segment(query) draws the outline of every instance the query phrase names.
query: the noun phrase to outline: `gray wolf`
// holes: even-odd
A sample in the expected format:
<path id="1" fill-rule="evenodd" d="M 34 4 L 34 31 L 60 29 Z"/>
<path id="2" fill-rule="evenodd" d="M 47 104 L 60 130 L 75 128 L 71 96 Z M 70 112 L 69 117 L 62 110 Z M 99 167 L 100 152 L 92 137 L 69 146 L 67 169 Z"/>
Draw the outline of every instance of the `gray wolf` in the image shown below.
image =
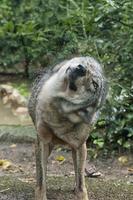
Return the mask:
<path id="1" fill-rule="evenodd" d="M 60 144 L 68 145 L 72 150 L 72 155 L 74 164 L 75 176 L 75 195 L 78 200 L 88 200 L 87 190 L 85 184 L 84 172 L 86 157 L 86 141 L 92 129 L 93 125 L 96 121 L 98 117 L 98 113 L 104 102 L 106 97 L 107 91 L 107 82 L 105 77 L 101 66 L 94 58 L 90 57 L 76 57 L 69 60 L 63 62 L 48 70 L 39 77 L 35 82 L 32 91 L 28 106 L 30 115 L 37 131 L 36 157 L 37 173 L 37 177 L 36 200 L 47 200 L 46 191 L 46 182 L 47 160 L 50 154 L 52 149 L 55 144 Z"/>

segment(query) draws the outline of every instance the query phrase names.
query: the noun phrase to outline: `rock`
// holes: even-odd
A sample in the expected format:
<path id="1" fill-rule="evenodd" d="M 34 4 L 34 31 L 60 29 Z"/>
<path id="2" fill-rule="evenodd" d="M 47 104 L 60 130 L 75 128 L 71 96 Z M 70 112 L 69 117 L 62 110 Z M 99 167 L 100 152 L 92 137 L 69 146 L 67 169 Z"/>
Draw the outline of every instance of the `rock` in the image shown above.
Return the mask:
<path id="1" fill-rule="evenodd" d="M 129 158 L 127 156 L 123 155 L 124 156 L 120 156 L 118 159 L 118 160 L 121 165 L 125 165 L 129 162 Z"/>
<path id="2" fill-rule="evenodd" d="M 16 115 L 28 115 L 28 108 L 26 107 L 19 107 L 15 110 L 13 110 L 13 114 Z"/>
<path id="3" fill-rule="evenodd" d="M 20 94 L 18 90 L 14 89 L 11 95 L 9 95 L 9 101 L 11 101 L 13 106 L 14 106 L 14 107 L 18 105 L 19 106 L 25 106 L 26 104 L 26 99 L 21 95 Z"/>
<path id="4" fill-rule="evenodd" d="M 18 90 L 9 85 L 5 85 L 4 84 L 0 85 L 0 96 L 2 100 L 3 104 L 7 105 L 6 104 L 12 105 L 10 106 L 13 108 L 22 107 L 26 106 L 27 102 L 27 100 L 20 94 Z"/>
<path id="5" fill-rule="evenodd" d="M 4 96 L 8 94 L 11 94 L 13 91 L 13 87 L 9 85 L 3 84 L 1 85 L 0 86 L 0 96 Z"/>
<path id="6" fill-rule="evenodd" d="M 31 124 L 31 120 L 28 113 L 27 108 L 27 101 L 19 92 L 18 90 L 17 94 L 15 90 L 15 92 L 12 91 L 17 89 L 13 89 L 13 87 L 7 86 L 7 91 L 5 85 L 0 85 L 0 124 L 9 124 L 7 125 L 16 124 L 14 125 L 19 124 L 20 125 L 27 124 Z"/>
<path id="7" fill-rule="evenodd" d="M 85 176 L 89 177 L 96 178 L 100 176 L 103 176 L 101 172 L 97 171 L 95 166 L 90 163 L 86 161 L 85 174 Z"/>

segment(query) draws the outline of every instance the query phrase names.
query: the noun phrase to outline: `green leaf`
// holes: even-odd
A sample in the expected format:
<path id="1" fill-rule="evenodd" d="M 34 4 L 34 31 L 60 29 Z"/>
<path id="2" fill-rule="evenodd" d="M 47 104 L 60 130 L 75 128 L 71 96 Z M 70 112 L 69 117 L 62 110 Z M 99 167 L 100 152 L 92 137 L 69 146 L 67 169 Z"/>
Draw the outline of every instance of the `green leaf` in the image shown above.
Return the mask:
<path id="1" fill-rule="evenodd" d="M 123 147 L 128 149 L 132 146 L 131 145 L 128 141 L 124 143 L 123 146 Z"/>
<path id="2" fill-rule="evenodd" d="M 118 141 L 117 139 L 117 143 L 120 145 L 122 145 L 123 141 L 121 137 Z"/>
<path id="3" fill-rule="evenodd" d="M 97 139 L 92 142 L 97 145 L 98 145 L 99 148 L 103 148 L 104 144 L 104 140 L 101 138 L 102 139 Z"/>

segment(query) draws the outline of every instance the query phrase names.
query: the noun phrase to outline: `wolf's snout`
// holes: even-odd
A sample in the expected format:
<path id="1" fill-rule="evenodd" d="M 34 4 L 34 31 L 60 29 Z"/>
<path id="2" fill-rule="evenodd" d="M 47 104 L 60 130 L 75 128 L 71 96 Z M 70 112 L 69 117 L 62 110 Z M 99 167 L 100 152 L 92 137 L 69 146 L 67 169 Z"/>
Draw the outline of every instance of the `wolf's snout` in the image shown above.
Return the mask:
<path id="1" fill-rule="evenodd" d="M 70 78 L 74 79 L 78 79 L 76 78 L 84 76 L 86 75 L 86 70 L 84 66 L 80 64 L 78 66 L 73 68 L 74 67 L 69 67 L 66 71 L 66 73 L 68 73 Z"/>
<path id="2" fill-rule="evenodd" d="M 77 87 L 75 83 L 75 82 L 77 78 L 82 77 L 86 75 L 86 71 L 85 67 L 80 64 L 78 66 L 73 68 L 74 67 L 69 67 L 66 71 L 66 73 L 68 73 L 70 84 L 69 83 L 69 88 L 74 91 L 78 90 L 77 89 Z"/>
<path id="3" fill-rule="evenodd" d="M 76 69 L 76 71 L 77 75 L 81 76 L 85 76 L 86 75 L 86 71 L 85 67 L 79 64 Z"/>

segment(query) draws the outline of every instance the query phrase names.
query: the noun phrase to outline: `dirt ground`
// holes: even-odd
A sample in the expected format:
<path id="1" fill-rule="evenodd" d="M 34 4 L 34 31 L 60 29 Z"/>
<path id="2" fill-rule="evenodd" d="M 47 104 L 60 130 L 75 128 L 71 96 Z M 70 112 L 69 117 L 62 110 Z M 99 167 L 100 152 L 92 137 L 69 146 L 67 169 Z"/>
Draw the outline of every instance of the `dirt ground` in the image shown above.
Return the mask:
<path id="1" fill-rule="evenodd" d="M 0 200 L 29 200 L 34 198 L 35 174 L 35 165 L 34 144 L 0 144 L 0 160 L 8 160 L 7 164 L 1 163 L 0 166 Z M 101 176 L 94 178 L 90 178 L 86 177 L 87 187 L 88 187 L 90 200 L 129 200 L 133 199 L 133 175 L 130 170 L 133 166 L 133 158 L 130 156 L 128 156 L 128 161 L 123 164 L 117 160 L 119 158 L 111 158 L 107 159 L 99 158 L 92 161 L 87 160 L 89 170 L 94 169 L 95 172 L 100 172 Z M 54 200 L 65 200 L 74 199 L 73 190 L 74 175 L 73 164 L 70 150 L 63 147 L 56 147 L 49 158 L 48 165 L 48 199 Z"/>

